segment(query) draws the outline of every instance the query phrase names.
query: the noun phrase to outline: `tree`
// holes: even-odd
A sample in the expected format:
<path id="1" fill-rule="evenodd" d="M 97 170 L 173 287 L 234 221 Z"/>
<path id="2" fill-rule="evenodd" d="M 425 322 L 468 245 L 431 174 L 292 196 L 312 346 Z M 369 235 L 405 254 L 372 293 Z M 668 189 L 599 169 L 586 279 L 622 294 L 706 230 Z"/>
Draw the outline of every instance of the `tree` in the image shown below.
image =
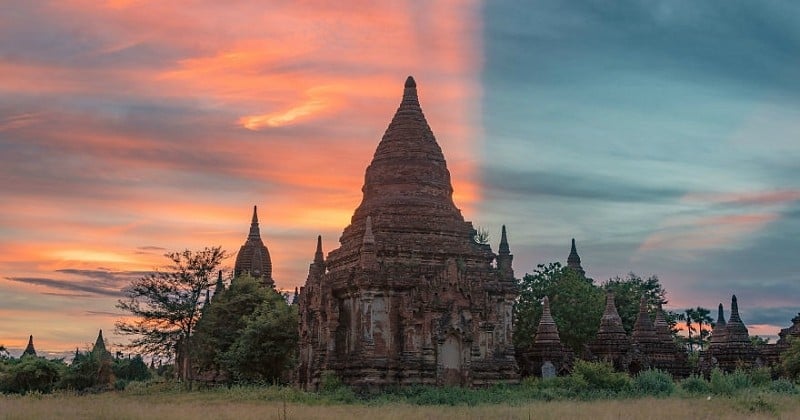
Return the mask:
<path id="1" fill-rule="evenodd" d="M 553 316 L 559 330 L 561 342 L 580 355 L 584 347 L 596 334 L 604 306 L 604 297 L 601 289 L 573 270 L 563 267 L 558 262 L 547 265 L 538 265 L 533 274 L 526 274 L 519 282 L 520 294 L 514 308 L 514 344 L 517 349 L 526 349 L 532 344 L 541 314 L 542 309 L 541 300 L 548 295 Z"/>
<path id="2" fill-rule="evenodd" d="M 625 279 L 618 276 L 610 279 L 602 284 L 603 289 L 614 293 L 615 303 L 619 314 L 622 320 L 623 326 L 628 334 L 632 333 L 639 312 L 640 300 L 643 295 L 647 299 L 648 313 L 655 314 L 659 304 L 667 304 L 666 291 L 663 289 L 657 276 L 653 275 L 646 279 L 644 279 L 631 271 Z"/>
<path id="3" fill-rule="evenodd" d="M 25 394 L 29 392 L 36 392 L 47 393 L 51 392 L 59 381 L 66 367 L 62 360 L 50 360 L 40 357 L 26 355 L 18 359 L 12 359 L 4 372 L 0 372 L 0 393 L 14 393 Z"/>
<path id="4" fill-rule="evenodd" d="M 240 382 L 275 382 L 294 362 L 298 338 L 297 323 L 298 317 L 296 305 L 290 305 L 285 297 L 247 274 L 232 279 L 231 286 L 212 299 L 197 327 L 195 337 L 194 365 L 200 373 L 209 372 L 216 374 L 225 373 L 224 377 Z"/>
<path id="5" fill-rule="evenodd" d="M 237 338 L 246 325 L 247 319 L 262 303 L 268 300 L 270 289 L 266 287 L 258 280 L 245 273 L 233 279 L 229 287 L 214 297 L 204 311 L 203 315 L 197 325 L 194 341 L 193 362 L 198 371 L 219 371 L 222 367 L 221 356 L 226 352 Z"/>
<path id="6" fill-rule="evenodd" d="M 790 338 L 789 348 L 780 354 L 780 366 L 783 374 L 795 380 L 800 378 L 800 339 L 796 338 Z"/>
<path id="7" fill-rule="evenodd" d="M 174 356 L 180 363 L 179 377 L 187 382 L 189 388 L 189 358 L 192 334 L 201 314 L 201 308 L 213 274 L 227 254 L 220 247 L 213 247 L 194 252 L 189 250 L 164 254 L 172 263 L 133 282 L 123 290 L 126 299 L 120 299 L 116 307 L 133 314 L 133 320 L 119 320 L 116 324 L 117 331 L 123 334 L 135 336 L 129 347 L 147 354 L 165 356 L 170 359 Z"/>
<path id="8" fill-rule="evenodd" d="M 703 329 L 703 325 L 712 326 L 713 322 L 713 318 L 710 316 L 711 312 L 709 309 L 698 306 L 692 310 L 692 319 L 698 326 L 697 330 L 696 341 L 699 345 L 700 351 L 704 350 L 710 335 L 711 329 Z"/>
<path id="9" fill-rule="evenodd" d="M 244 382 L 276 382 L 282 379 L 288 379 L 283 375 L 294 366 L 299 338 L 297 329 L 298 317 L 298 306 L 288 304 L 286 297 L 271 289 L 267 289 L 267 299 L 258 306 L 254 312 L 245 318 L 245 324 L 237 338 L 222 356 L 221 360 L 234 379 Z"/>

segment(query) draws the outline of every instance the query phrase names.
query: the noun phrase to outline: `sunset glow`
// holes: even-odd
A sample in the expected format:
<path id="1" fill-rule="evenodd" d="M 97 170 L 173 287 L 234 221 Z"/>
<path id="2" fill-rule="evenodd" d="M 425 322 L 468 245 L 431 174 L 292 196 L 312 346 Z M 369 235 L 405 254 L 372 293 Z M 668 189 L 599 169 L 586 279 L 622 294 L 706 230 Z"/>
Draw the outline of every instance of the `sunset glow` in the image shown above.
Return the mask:
<path id="1" fill-rule="evenodd" d="M 737 293 L 744 322 L 752 324 L 751 334 L 775 335 L 799 311 L 800 281 L 797 254 L 800 231 L 800 93 L 800 39 L 787 16 L 800 18 L 800 9 L 779 2 L 769 7 L 741 4 L 724 11 L 699 5 L 685 10 L 659 2 L 636 2 L 599 9 L 576 3 L 538 0 L 528 5 L 476 0 L 300 2 L 107 0 L 15 1 L 0 14 L 0 300 L 0 344 L 19 351 L 32 333 L 41 351 L 71 351 L 93 340 L 101 327 L 112 344 L 125 340 L 112 332 L 121 289 L 133 279 L 165 263 L 164 253 L 220 245 L 230 254 L 223 267 L 228 271 L 248 232 L 252 205 L 258 205 L 263 240 L 270 251 L 277 288 L 288 291 L 304 283 L 319 234 L 326 252 L 333 250 L 361 199 L 365 171 L 399 103 L 407 75 L 416 77 L 422 109 L 446 158 L 453 184 L 455 204 L 476 227 L 487 229 L 495 251 L 501 226 L 506 224 L 517 277 L 533 271 L 537 264 L 565 260 L 573 236 L 588 274 L 598 282 L 633 271 L 643 276 L 657 273 L 668 293 L 668 309 L 715 306 Z"/>

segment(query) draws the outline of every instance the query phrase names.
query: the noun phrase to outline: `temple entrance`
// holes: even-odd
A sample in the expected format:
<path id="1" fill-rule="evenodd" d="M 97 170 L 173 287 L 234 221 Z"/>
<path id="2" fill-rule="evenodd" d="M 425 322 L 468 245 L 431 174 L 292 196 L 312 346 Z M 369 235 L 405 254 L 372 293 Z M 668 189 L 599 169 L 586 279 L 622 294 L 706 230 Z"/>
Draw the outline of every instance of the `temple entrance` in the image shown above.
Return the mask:
<path id="1" fill-rule="evenodd" d="M 442 384 L 446 386 L 461 386 L 461 371 L 462 367 L 461 360 L 461 344 L 459 339 L 454 335 L 449 335 L 441 346 L 439 355 L 442 368 Z"/>

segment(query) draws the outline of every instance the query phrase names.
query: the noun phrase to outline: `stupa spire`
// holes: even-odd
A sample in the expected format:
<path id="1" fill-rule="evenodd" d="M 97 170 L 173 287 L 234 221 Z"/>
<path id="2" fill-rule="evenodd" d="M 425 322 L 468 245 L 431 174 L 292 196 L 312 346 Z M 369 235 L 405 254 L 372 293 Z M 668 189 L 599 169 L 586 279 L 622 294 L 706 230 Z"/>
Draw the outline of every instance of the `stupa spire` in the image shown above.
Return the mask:
<path id="1" fill-rule="evenodd" d="M 571 250 L 567 260 L 567 266 L 583 276 L 585 275 L 585 272 L 581 265 L 581 260 L 577 252 L 576 246 L 576 242 L 574 238 L 572 238 L 571 246 Z"/>
<path id="2" fill-rule="evenodd" d="M 502 224 L 501 233 L 501 238 L 498 250 L 499 255 L 506 255 L 510 254 L 510 250 L 507 238 L 506 226 Z"/>
<path id="3" fill-rule="evenodd" d="M 241 246 L 234 265 L 234 278 L 244 274 L 248 274 L 257 279 L 260 279 L 267 286 L 274 287 L 274 282 L 272 278 L 272 269 L 271 258 L 268 250 L 261 239 L 257 211 L 257 206 L 254 205 L 249 233 L 245 243 Z"/>
<path id="4" fill-rule="evenodd" d="M 259 223 L 257 213 L 257 207 L 255 204 L 253 207 L 253 212 L 250 229 L 248 237 L 251 238 L 256 238 L 260 239 L 260 234 Z"/>
<path id="5" fill-rule="evenodd" d="M 222 274 L 222 270 L 219 270 L 217 279 L 215 285 L 214 297 L 215 297 L 220 293 L 224 291 L 225 287 L 223 280 Z"/>
<path id="6" fill-rule="evenodd" d="M 543 299 L 543 308 L 541 317 L 538 325 L 534 342 L 537 344 L 548 343 L 560 343 L 560 339 L 558 329 L 550 310 L 549 298 L 546 295 Z"/>
<path id="7" fill-rule="evenodd" d="M 715 347 L 725 342 L 727 338 L 726 323 L 724 313 L 723 304 L 719 302 L 718 309 L 718 315 L 716 323 L 713 328 L 711 333 L 710 344 L 711 347 Z"/>
<path id="8" fill-rule="evenodd" d="M 737 297 L 734 294 L 731 299 L 731 314 L 729 319 L 725 326 L 726 342 L 736 342 L 749 343 L 749 334 L 745 325 L 742 321 L 739 314 Z"/>
<path id="9" fill-rule="evenodd" d="M 102 332 L 102 329 L 100 329 L 93 349 L 92 352 L 95 353 L 98 351 L 102 351 L 103 353 L 107 352 Z"/>
<path id="10" fill-rule="evenodd" d="M 320 264 L 324 264 L 324 256 L 322 248 L 322 240 L 321 235 L 318 235 L 317 242 L 316 250 L 315 252 L 314 263 Z"/>
<path id="11" fill-rule="evenodd" d="M 33 336 L 31 335 L 30 334 L 28 343 L 22 355 L 28 355 L 35 356 L 37 355 L 34 347 L 33 340 Z"/>
<path id="12" fill-rule="evenodd" d="M 634 341 L 638 343 L 647 345 L 658 342 L 658 335 L 654 325 L 651 320 L 649 314 L 647 300 L 645 296 L 640 297 L 640 303 L 638 316 L 634 326 L 632 336 Z"/>

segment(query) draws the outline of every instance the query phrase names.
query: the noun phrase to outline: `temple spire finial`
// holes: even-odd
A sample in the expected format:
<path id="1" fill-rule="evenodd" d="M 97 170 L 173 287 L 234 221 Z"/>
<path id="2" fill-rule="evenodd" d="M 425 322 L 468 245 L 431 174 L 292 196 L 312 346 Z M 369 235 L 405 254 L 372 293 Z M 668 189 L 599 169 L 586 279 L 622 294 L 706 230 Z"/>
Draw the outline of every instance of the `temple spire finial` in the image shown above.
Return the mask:
<path id="1" fill-rule="evenodd" d="M 404 87 L 407 88 L 416 88 L 416 83 L 414 78 L 412 77 L 414 76 L 409 75 L 406 80 L 405 83 Z"/>
<path id="2" fill-rule="evenodd" d="M 574 238 L 572 238 L 571 246 L 571 250 L 567 260 L 567 266 L 575 271 L 582 276 L 585 276 L 585 271 L 581 265 L 581 260 L 577 252 L 576 246 L 576 242 Z"/>
<path id="3" fill-rule="evenodd" d="M 504 255 L 510 254 L 510 250 L 507 238 L 507 234 L 506 227 L 505 225 L 502 225 L 501 232 L 501 238 L 498 250 L 499 254 Z"/>
<path id="4" fill-rule="evenodd" d="M 314 263 L 324 263 L 324 256 L 322 248 L 322 240 L 321 235 L 318 235 L 317 242 L 316 250 L 315 252 Z"/>
<path id="5" fill-rule="evenodd" d="M 256 204 L 253 207 L 253 212 L 249 234 L 249 239 L 260 239 L 260 231 Z"/>
<path id="6" fill-rule="evenodd" d="M 404 85 L 404 91 L 403 98 L 401 104 L 401 109 L 409 105 L 419 109 L 420 106 L 417 91 L 417 86 L 415 81 L 412 76 L 408 76 Z"/>
<path id="7" fill-rule="evenodd" d="M 34 346 L 33 341 L 33 337 L 31 334 L 29 337 L 29 341 L 22 355 L 28 355 L 35 356 L 37 355 Z"/>

